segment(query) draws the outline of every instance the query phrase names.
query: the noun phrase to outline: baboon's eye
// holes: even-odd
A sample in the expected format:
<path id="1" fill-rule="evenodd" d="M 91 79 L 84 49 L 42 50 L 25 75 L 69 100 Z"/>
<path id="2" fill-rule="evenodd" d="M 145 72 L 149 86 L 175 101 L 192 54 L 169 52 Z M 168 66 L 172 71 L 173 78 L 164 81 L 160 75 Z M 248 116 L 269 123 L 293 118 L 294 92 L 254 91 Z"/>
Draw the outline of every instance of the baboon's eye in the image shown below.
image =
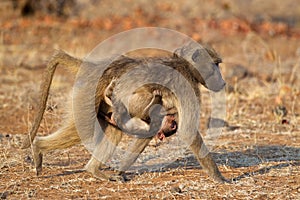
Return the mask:
<path id="1" fill-rule="evenodd" d="M 200 50 L 198 49 L 193 53 L 192 58 L 192 60 L 196 63 L 200 61 Z"/>

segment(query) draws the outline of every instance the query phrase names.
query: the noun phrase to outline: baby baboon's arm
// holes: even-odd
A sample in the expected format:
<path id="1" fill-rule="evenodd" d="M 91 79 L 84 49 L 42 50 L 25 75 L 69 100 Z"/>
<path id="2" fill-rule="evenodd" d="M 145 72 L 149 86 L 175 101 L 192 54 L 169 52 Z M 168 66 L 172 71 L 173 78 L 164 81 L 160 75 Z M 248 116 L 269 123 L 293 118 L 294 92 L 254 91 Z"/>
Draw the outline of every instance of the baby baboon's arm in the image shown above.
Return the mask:
<path id="1" fill-rule="evenodd" d="M 139 110 L 137 111 L 135 109 L 131 108 L 131 110 L 135 110 L 136 112 L 134 113 L 132 119 L 127 109 L 125 107 L 121 102 L 118 104 L 122 104 L 122 105 L 118 108 L 122 110 L 122 113 L 117 112 L 113 111 L 114 110 L 114 106 L 111 99 L 112 97 L 113 90 L 115 86 L 116 82 L 116 79 L 113 79 L 105 90 L 104 95 L 104 100 L 108 105 L 112 107 L 112 112 L 111 116 L 109 119 L 106 115 L 105 117 L 108 122 L 116 126 L 118 126 L 117 122 L 116 124 L 116 118 L 120 122 L 124 120 L 120 118 L 125 117 L 130 120 L 124 122 L 126 123 L 119 124 L 123 130 L 131 134 L 137 133 L 142 131 L 143 132 L 148 132 L 150 129 L 150 125 L 145 121 L 147 116 L 149 116 L 149 111 L 152 106 L 156 104 L 160 104 L 162 103 L 161 98 L 161 93 L 158 89 L 154 91 L 151 99 L 149 99 L 147 95 L 143 95 L 143 93 L 135 93 L 130 100 L 135 102 L 140 99 L 141 96 L 146 97 L 144 100 L 145 102 L 149 101 L 149 103 L 143 110 Z"/>
<path id="2" fill-rule="evenodd" d="M 145 108 L 142 113 L 142 115 L 143 117 L 148 116 L 149 116 L 150 109 L 153 105 L 158 104 L 162 105 L 162 92 L 159 90 L 154 90 L 152 94 L 153 95 L 151 100 L 150 102 Z M 133 101 L 134 101 L 134 99 L 130 99 Z"/>
<path id="3" fill-rule="evenodd" d="M 113 116 L 116 123 L 122 130 L 137 137 L 141 137 L 143 138 L 147 137 L 151 137 L 156 134 L 160 127 L 164 116 L 160 114 L 162 106 L 157 102 L 161 101 L 161 96 L 153 94 L 153 98 L 148 101 L 145 98 L 145 102 L 151 102 L 142 110 L 135 110 L 138 112 L 130 113 L 125 106 L 121 101 L 116 102 L 114 111 L 112 116 Z M 150 118 L 149 124 L 145 121 Z M 141 95 L 140 93 L 138 94 L 134 94 L 133 96 L 137 95 Z M 134 101 L 134 97 L 130 101 Z M 135 102 L 138 103 L 140 102 Z M 146 113 L 149 112 L 151 113 Z"/>

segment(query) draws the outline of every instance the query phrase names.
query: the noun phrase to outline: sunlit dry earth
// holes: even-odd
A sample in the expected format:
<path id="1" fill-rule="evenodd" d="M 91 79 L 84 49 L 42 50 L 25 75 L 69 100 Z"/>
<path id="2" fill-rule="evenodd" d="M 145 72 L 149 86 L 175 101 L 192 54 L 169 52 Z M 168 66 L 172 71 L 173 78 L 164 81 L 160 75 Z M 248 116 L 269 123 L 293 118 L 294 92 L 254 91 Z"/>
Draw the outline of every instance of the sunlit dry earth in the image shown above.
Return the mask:
<path id="1" fill-rule="evenodd" d="M 1 199 L 131 199 L 300 199 L 300 110 L 299 106 L 300 92 L 300 25 L 287 19 L 300 19 L 298 4 L 291 1 L 278 7 L 276 3 L 265 3 L 262 7 L 272 9 L 275 17 L 268 13 L 269 18 L 255 19 L 261 11 L 259 7 L 249 9 L 242 15 L 244 7 L 233 1 L 229 4 L 212 1 L 204 1 L 203 9 L 193 5 L 194 1 L 187 4 L 164 2 L 153 5 L 158 12 L 154 12 L 149 3 L 141 1 L 119 13 L 112 11 L 96 15 L 94 6 L 81 11 L 83 17 L 59 18 L 52 14 L 39 13 L 29 17 L 21 17 L 17 10 L 11 10 L 10 17 L 0 15 L 0 124 L 0 195 Z M 205 133 L 210 110 L 209 92 L 202 87 L 201 131 L 206 143 L 211 149 L 222 174 L 229 179 L 234 180 L 234 184 L 219 184 L 212 181 L 201 168 L 191 152 L 187 151 L 178 156 L 172 142 L 177 136 L 158 143 L 154 141 L 128 173 L 130 181 L 123 183 L 98 180 L 82 170 L 90 158 L 90 154 L 81 144 L 65 150 L 56 150 L 45 155 L 42 176 L 36 177 L 32 162 L 31 149 L 23 150 L 19 148 L 22 140 L 32 125 L 39 98 L 39 89 L 46 63 L 56 49 L 62 49 L 77 57 L 83 57 L 104 39 L 118 32 L 141 26 L 157 26 L 171 28 L 181 31 L 200 42 L 208 42 L 222 55 L 224 63 L 220 66 L 228 86 L 226 94 L 227 114 L 226 120 L 228 124 L 217 139 Z M 74 78 L 66 71 L 59 68 L 54 78 L 45 116 L 38 135 L 46 135 L 56 130 L 63 122 L 66 104 L 72 89 Z M 162 153 L 158 159 L 163 168 L 152 170 L 146 170 L 141 167 L 142 159 L 161 151 L 168 152 L 167 158 Z M 282 118 L 273 112 L 281 104 L 287 109 L 287 115 Z M 103 10 L 108 9 L 109 1 L 99 4 Z M 118 10 L 123 4 L 117 3 L 112 9 Z M 289 15 L 281 9 L 292 8 Z M 164 165 L 168 157 L 172 162 Z M 241 6 L 241 11 L 237 11 L 237 6 Z M 191 13 L 185 17 L 184 12 Z M 145 5 L 150 6 L 143 11 Z M 110 173 L 111 169 L 103 169 Z"/>

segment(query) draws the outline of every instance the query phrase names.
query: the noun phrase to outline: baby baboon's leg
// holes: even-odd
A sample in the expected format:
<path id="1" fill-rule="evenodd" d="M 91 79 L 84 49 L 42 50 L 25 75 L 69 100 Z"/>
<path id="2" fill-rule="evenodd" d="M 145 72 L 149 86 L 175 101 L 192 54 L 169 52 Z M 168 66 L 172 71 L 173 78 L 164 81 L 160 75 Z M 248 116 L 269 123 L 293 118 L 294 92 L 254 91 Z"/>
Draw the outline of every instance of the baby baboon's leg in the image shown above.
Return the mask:
<path id="1" fill-rule="evenodd" d="M 221 183 L 228 182 L 221 174 L 215 162 L 212 157 L 211 153 L 209 152 L 202 139 L 201 135 L 197 132 L 197 134 L 193 142 L 190 146 L 190 148 L 196 157 L 202 167 L 207 173 L 210 176 L 216 181 Z"/>
<path id="2" fill-rule="evenodd" d="M 71 122 L 71 124 L 62 128 L 58 130 L 52 134 L 47 136 L 40 136 L 35 138 L 33 142 L 33 154 L 36 171 L 37 175 L 41 174 L 42 168 L 42 162 L 43 154 L 49 151 L 57 149 L 62 149 L 70 147 L 77 144 L 81 142 L 80 138 L 77 133 L 75 126 Z"/>
<path id="3" fill-rule="evenodd" d="M 122 131 L 110 125 L 108 125 L 105 130 L 105 137 L 103 137 L 101 141 L 96 147 L 90 160 L 85 167 L 85 170 L 89 172 L 94 176 L 97 178 L 103 179 L 107 179 L 108 181 L 109 177 L 106 174 L 101 172 L 99 169 L 102 166 L 110 159 L 115 151 L 116 148 L 121 140 L 123 135 Z"/>

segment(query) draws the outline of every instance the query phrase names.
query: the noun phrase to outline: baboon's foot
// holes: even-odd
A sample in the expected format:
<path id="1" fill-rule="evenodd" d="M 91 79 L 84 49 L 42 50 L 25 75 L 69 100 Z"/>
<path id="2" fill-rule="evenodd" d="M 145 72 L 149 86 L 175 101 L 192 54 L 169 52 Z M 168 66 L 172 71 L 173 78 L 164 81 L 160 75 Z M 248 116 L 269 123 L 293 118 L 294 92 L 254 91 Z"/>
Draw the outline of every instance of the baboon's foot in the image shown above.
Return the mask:
<path id="1" fill-rule="evenodd" d="M 90 172 L 93 176 L 94 177 L 101 180 L 108 180 L 111 178 L 109 176 L 99 170 L 95 170 L 97 171 L 87 171 Z"/>
<path id="2" fill-rule="evenodd" d="M 86 166 L 85 169 L 85 170 L 93 175 L 93 177 L 94 177 L 101 180 L 109 180 L 109 176 L 102 172 L 97 168 L 96 169 L 94 168 L 90 168 Z"/>
<path id="3" fill-rule="evenodd" d="M 86 165 L 85 170 L 93 175 L 93 177 L 94 177 L 101 180 L 106 180 L 120 182 L 125 182 L 129 180 L 130 179 L 126 178 L 125 174 L 123 173 L 112 173 L 114 174 L 107 173 L 109 174 L 100 171 L 97 167 L 97 169 L 93 168 L 88 168 Z"/>
<path id="4" fill-rule="evenodd" d="M 92 174 L 95 178 L 102 180 L 109 180 L 109 176 L 99 170 L 99 167 L 103 165 L 104 164 L 102 164 L 95 159 L 92 158 L 85 167 L 84 169 L 88 172 Z"/>
<path id="5" fill-rule="evenodd" d="M 127 178 L 124 172 L 119 172 L 115 174 L 112 174 L 109 178 L 110 181 L 123 182 L 125 182 L 131 180 Z"/>
<path id="6" fill-rule="evenodd" d="M 221 175 L 213 175 L 212 177 L 215 182 L 222 183 L 233 183 L 231 181 L 225 178 Z"/>

